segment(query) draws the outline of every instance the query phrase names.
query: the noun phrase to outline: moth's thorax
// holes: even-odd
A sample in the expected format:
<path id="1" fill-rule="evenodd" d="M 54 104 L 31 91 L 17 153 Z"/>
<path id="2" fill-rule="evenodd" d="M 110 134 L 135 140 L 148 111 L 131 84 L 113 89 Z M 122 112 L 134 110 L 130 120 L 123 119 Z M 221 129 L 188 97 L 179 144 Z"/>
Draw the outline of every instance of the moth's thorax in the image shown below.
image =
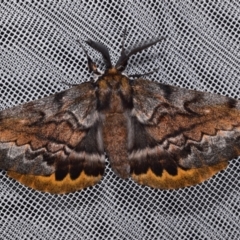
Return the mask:
<path id="1" fill-rule="evenodd" d="M 127 109 L 132 108 L 132 88 L 130 84 L 129 79 L 116 69 L 115 68 L 111 68 L 106 71 L 104 75 L 100 77 L 96 83 L 98 87 L 97 93 L 98 103 L 98 109 L 103 111 L 114 112 L 123 112 Z"/>

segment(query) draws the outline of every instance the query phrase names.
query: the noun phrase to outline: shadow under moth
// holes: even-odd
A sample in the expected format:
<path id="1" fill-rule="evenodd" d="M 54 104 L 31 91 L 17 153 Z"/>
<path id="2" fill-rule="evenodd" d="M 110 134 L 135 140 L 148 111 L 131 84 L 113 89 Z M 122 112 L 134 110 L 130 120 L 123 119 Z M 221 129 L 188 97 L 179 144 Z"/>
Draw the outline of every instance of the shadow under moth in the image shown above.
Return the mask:
<path id="1" fill-rule="evenodd" d="M 105 164 L 105 152 L 108 157 L 112 168 L 116 175 L 124 179 L 131 177 L 137 183 L 160 189 L 175 189 L 200 183 L 226 167 L 229 160 L 240 155 L 240 101 L 223 96 L 179 88 L 147 80 L 138 75 L 134 81 L 122 73 L 126 67 L 128 61 L 131 56 L 159 42 L 162 38 L 148 42 L 127 52 L 124 48 L 124 36 L 121 55 L 114 67 L 111 62 L 108 50 L 103 44 L 89 40 L 85 42 L 102 55 L 106 65 L 106 70 L 102 74 L 83 47 L 87 57 L 89 69 L 99 77 L 95 80 L 83 83 L 64 91 L 45 98 L 14 107 L 0 112 L 0 169 L 6 170 L 8 175 L 25 185 L 41 191 L 53 193 L 64 193 L 71 192 L 91 186 L 99 182 L 104 172 Z"/>

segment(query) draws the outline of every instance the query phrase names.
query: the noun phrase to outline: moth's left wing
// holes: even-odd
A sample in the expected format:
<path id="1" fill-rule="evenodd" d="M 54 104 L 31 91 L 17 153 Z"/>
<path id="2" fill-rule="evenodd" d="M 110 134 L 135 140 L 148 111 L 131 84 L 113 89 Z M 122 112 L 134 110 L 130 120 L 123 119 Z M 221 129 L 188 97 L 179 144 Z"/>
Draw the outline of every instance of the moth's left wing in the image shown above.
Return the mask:
<path id="1" fill-rule="evenodd" d="M 129 159 L 131 167 L 131 173 L 134 180 L 141 184 L 164 189 L 173 189 L 193 185 L 201 182 L 210 177 L 227 166 L 229 160 L 240 155 L 240 102 L 231 98 L 218 95 L 188 90 L 152 82 L 145 80 L 139 79 L 132 82 L 133 92 L 133 102 L 134 108 L 131 114 L 131 118 L 129 126 L 129 139 L 128 143 Z"/>
<path id="2" fill-rule="evenodd" d="M 7 170 L 9 176 L 32 188 L 43 191 L 54 193 L 62 193 L 75 191 L 93 185 L 99 181 L 104 171 L 104 153 L 101 132 L 101 122 L 100 117 L 96 109 L 97 103 L 95 92 L 95 87 L 90 83 L 84 83 L 63 92 L 35 101 L 11 108 L 0 112 L 0 169 Z"/>

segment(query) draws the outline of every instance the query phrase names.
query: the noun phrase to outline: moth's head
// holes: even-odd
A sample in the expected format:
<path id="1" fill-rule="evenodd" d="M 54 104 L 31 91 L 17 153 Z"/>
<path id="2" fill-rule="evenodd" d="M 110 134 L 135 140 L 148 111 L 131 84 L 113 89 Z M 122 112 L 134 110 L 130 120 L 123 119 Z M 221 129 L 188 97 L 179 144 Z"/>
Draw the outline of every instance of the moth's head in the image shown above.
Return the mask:
<path id="1" fill-rule="evenodd" d="M 149 47 L 165 39 L 164 37 L 158 38 L 154 40 L 150 40 L 150 41 L 144 44 L 140 45 L 140 44 L 136 47 L 132 48 L 130 51 L 126 52 L 124 47 L 124 43 L 126 31 L 125 29 L 122 44 L 122 50 L 119 58 L 115 66 L 113 66 L 111 60 L 109 52 L 107 47 L 101 43 L 90 40 L 87 40 L 86 43 L 91 47 L 97 51 L 101 53 L 106 66 L 106 71 L 109 72 L 120 72 L 124 71 L 127 65 L 128 61 L 131 56 L 136 54 Z M 89 56 L 86 50 L 85 50 L 82 45 L 83 50 L 87 56 L 89 69 L 91 73 L 92 72 L 93 72 L 98 75 L 102 75 L 102 74 L 98 69 L 96 65 Z"/>

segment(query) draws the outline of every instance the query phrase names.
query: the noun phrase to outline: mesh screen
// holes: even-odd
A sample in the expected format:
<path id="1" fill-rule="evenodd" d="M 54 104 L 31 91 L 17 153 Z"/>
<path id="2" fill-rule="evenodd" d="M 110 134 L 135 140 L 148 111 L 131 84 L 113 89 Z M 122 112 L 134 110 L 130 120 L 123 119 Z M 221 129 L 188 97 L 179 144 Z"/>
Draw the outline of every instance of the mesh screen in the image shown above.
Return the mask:
<path id="1" fill-rule="evenodd" d="M 159 71 L 147 77 L 156 81 L 186 88 L 216 93 L 240 99 L 239 87 L 240 79 L 239 69 L 240 63 L 240 25 L 240 4 L 236 1 L 106 1 L 44 1 L 36 2 L 0 1 L 0 38 L 1 56 L 0 67 L 1 81 L 0 110 L 16 105 L 56 93 L 69 87 L 62 82 L 73 84 L 84 82 L 90 78 L 88 71 L 86 58 L 76 39 L 100 41 L 108 46 L 114 63 L 121 52 L 121 37 L 125 26 L 128 32 L 126 45 L 131 46 L 157 36 L 166 36 L 165 41 L 131 58 L 126 70 L 128 74 L 148 72 L 159 66 Z M 232 160 L 226 170 L 221 172 L 202 184 L 177 190 L 163 191 L 137 185 L 131 180 L 122 180 L 113 173 L 106 158 L 106 170 L 102 181 L 94 187 L 66 195 L 53 195 L 32 190 L 7 177 L 5 171 L 0 171 L 0 239 L 207 239 L 240 239 L 240 165 L 237 159 Z M 85 45 L 92 57 L 100 67 L 104 66 L 100 55 Z"/>

